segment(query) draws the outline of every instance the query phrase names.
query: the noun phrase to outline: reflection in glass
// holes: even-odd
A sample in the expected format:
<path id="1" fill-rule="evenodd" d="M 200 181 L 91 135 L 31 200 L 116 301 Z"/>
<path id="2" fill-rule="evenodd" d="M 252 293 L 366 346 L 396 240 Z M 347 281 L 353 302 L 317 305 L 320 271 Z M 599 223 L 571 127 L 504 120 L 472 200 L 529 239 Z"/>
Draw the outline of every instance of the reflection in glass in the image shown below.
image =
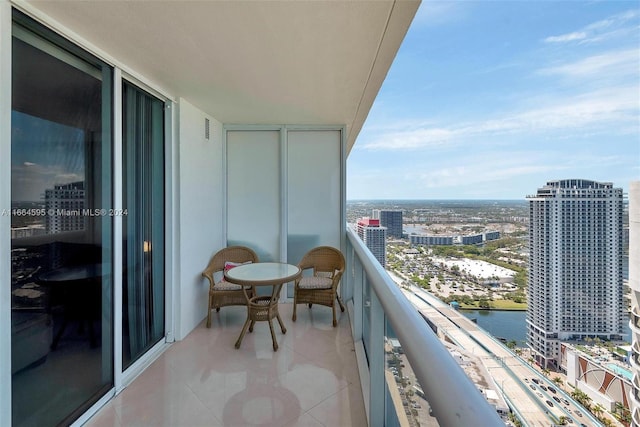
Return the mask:
<path id="1" fill-rule="evenodd" d="M 124 197 L 123 228 L 124 232 L 123 281 L 123 367 L 127 368 L 147 350 L 161 340 L 164 335 L 164 154 L 164 103 L 126 82 L 123 86 L 123 155 L 124 159 L 123 178 Z"/>
<path id="2" fill-rule="evenodd" d="M 387 388 L 385 395 L 385 425 L 390 426 L 408 425 L 431 426 L 439 426 L 438 422 L 432 412 L 421 384 L 418 381 L 398 339 L 389 321 L 385 318 L 385 380 Z"/>
<path id="3" fill-rule="evenodd" d="M 111 218 L 95 212 L 111 208 L 111 96 L 111 69 L 93 58 L 74 52 L 75 48 L 57 36 L 46 31 L 16 12 L 14 18 L 12 49 L 12 103 L 11 176 L 12 204 L 11 238 L 12 408 L 12 425 L 17 426 L 50 426 L 70 423 L 113 386 L 112 343 Z"/>

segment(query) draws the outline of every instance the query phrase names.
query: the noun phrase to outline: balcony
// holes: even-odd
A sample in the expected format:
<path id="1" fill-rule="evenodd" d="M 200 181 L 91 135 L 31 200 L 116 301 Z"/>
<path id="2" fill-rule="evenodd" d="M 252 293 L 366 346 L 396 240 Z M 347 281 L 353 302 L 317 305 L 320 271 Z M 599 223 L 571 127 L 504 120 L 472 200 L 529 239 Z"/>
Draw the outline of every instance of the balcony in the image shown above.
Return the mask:
<path id="1" fill-rule="evenodd" d="M 162 425 L 183 426 L 206 425 L 261 425 L 280 426 L 293 424 L 314 425 L 367 425 L 353 342 L 346 313 L 341 314 L 338 328 L 332 328 L 331 309 L 315 308 L 309 313 L 300 305 L 297 322 L 291 322 L 292 304 L 282 304 L 280 310 L 288 332 L 283 336 L 276 325 L 276 336 L 280 345 L 277 352 L 273 351 L 268 328 L 264 323 L 257 324 L 253 333 L 248 333 L 238 351 L 234 345 L 246 316 L 245 307 L 226 307 L 213 315 L 211 328 L 207 329 L 204 321 L 183 340 L 173 344 L 128 387 L 101 409 L 86 425 L 91 427 L 141 425 Z"/>
<path id="2" fill-rule="evenodd" d="M 635 374 L 632 381 L 633 385 L 633 397 L 635 401 L 636 405 L 634 406 L 639 406 L 640 404 L 640 380 L 639 375 Z"/>
<path id="3" fill-rule="evenodd" d="M 632 367 L 636 370 L 640 369 L 640 345 L 637 341 L 633 343 L 632 348 L 632 352 L 631 359 L 630 357 Z"/>
<path id="4" fill-rule="evenodd" d="M 633 331 L 633 332 L 637 334 L 640 333 L 640 317 L 639 308 L 635 306 L 634 305 L 631 312 L 630 327 Z"/>
<path id="5" fill-rule="evenodd" d="M 226 307 L 215 315 L 211 329 L 207 329 L 203 322 L 183 340 L 172 345 L 128 387 L 101 409 L 86 425 L 92 427 L 166 423 L 173 425 L 207 424 L 212 425 L 415 425 L 418 417 L 428 418 L 429 425 L 455 426 L 466 425 L 504 425 L 493 408 L 485 400 L 374 257 L 353 232 L 348 231 L 346 249 L 347 271 L 343 277 L 341 293 L 349 308 L 339 316 L 338 328 L 331 328 L 331 311 L 321 306 L 310 311 L 300 306 L 297 322 L 290 321 L 292 304 L 283 302 L 281 312 L 288 330 L 285 335 L 276 333 L 281 348 L 273 353 L 267 326 L 258 324 L 253 334 L 248 334 L 239 350 L 232 347 L 246 316 L 243 307 Z M 391 363 L 393 348 L 400 348 L 403 371 L 401 382 L 407 377 L 413 384 L 413 400 L 399 391 Z M 418 397 L 427 401 L 427 405 L 414 403 Z"/>

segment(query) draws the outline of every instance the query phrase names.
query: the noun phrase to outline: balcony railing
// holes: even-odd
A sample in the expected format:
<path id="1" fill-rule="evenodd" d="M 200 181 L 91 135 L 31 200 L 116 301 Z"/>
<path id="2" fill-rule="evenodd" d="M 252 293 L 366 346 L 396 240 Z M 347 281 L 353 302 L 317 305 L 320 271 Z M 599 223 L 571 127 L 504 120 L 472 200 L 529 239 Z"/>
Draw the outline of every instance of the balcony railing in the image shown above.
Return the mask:
<path id="1" fill-rule="evenodd" d="M 355 233 L 347 228 L 347 242 L 346 246 L 347 270 L 342 280 L 342 292 L 345 299 L 353 299 L 353 304 L 349 305 L 353 332 L 359 359 L 362 385 L 369 425 L 416 425 L 412 420 L 418 406 L 411 397 L 415 392 L 426 400 L 430 407 L 429 414 L 437 419 L 439 425 L 456 427 L 466 425 L 505 426 L 496 411 L 486 400 L 418 312 L 402 293 L 400 289 Z M 405 367 L 402 372 L 410 371 L 410 375 L 400 374 L 397 366 Z M 414 387 L 406 385 L 412 381 L 418 381 Z M 401 361 L 407 361 L 409 366 L 405 366 Z"/>
<path id="2" fill-rule="evenodd" d="M 633 392 L 632 394 L 635 401 L 635 405 L 633 405 L 637 407 L 640 406 L 640 386 L 638 376 L 637 374 L 633 376 L 633 381 L 632 379 L 633 385 Z"/>
<path id="3" fill-rule="evenodd" d="M 640 317 L 639 308 L 635 306 L 632 309 L 631 313 L 630 326 L 634 331 L 636 333 L 640 333 Z"/>

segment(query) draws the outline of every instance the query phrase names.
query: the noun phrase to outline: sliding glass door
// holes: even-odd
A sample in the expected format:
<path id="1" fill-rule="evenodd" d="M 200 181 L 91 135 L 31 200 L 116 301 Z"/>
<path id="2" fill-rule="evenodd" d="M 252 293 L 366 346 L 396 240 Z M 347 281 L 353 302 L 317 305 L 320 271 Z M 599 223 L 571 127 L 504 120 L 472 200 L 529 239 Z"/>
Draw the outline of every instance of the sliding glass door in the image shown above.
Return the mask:
<path id="1" fill-rule="evenodd" d="M 114 105 L 114 71 L 110 66 L 19 12 L 14 10 L 12 31 L 11 170 L 11 282 L 3 284 L 4 292 L 11 293 L 11 417 L 13 426 L 54 426 L 71 424 L 114 387 L 115 342 L 122 342 L 122 369 L 126 370 L 165 337 L 165 157 L 165 103 L 128 82 L 122 82 L 122 104 Z M 114 255 L 118 253 L 122 252 L 122 274 L 114 279 Z M 122 135 L 113 135 L 114 110 L 122 117 Z M 114 148 L 122 143 L 122 168 L 113 166 Z M 114 188 L 114 170 L 122 176 L 122 187 Z M 114 330 L 115 315 L 122 316 L 122 329 Z M 122 235 L 114 237 L 114 224 L 122 223 Z M 115 211 L 113 199 L 122 198 L 122 209 Z M 122 288 L 122 301 L 114 290 Z"/>
<path id="2" fill-rule="evenodd" d="M 164 268 L 164 103 L 160 100 L 125 81 L 123 85 L 123 229 L 123 331 L 123 369 L 127 368 L 151 347 L 160 341 L 164 336 L 165 305 Z"/>
<path id="3" fill-rule="evenodd" d="M 11 281 L 2 292 L 11 292 L 12 426 L 52 426 L 69 424 L 113 386 L 113 330 L 112 217 L 107 214 L 112 207 L 112 137 L 111 133 L 112 89 L 112 69 L 16 11 L 12 30 L 11 205 Z"/>

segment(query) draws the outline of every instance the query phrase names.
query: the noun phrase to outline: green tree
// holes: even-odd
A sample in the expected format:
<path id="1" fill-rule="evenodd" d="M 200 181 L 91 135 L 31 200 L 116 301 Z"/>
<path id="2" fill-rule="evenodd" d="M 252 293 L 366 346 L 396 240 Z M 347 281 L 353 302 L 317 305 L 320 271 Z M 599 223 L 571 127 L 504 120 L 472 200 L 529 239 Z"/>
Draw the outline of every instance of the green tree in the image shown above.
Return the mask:
<path id="1" fill-rule="evenodd" d="M 631 413 L 629 408 L 625 407 L 622 402 L 615 402 L 615 408 L 613 413 L 614 417 L 626 426 L 629 426 L 632 420 Z"/>
<path id="2" fill-rule="evenodd" d="M 523 271 L 518 271 L 514 277 L 514 283 L 521 289 L 526 287 L 527 285 L 527 275 L 526 270 L 521 270 Z"/>
<path id="3" fill-rule="evenodd" d="M 490 302 L 486 299 L 481 299 L 480 301 L 479 299 L 478 305 L 480 308 L 487 309 L 491 308 L 491 306 Z"/>
<path id="4" fill-rule="evenodd" d="M 591 412 L 597 417 L 600 418 L 604 412 L 604 408 L 599 402 L 598 404 L 591 408 Z"/>

